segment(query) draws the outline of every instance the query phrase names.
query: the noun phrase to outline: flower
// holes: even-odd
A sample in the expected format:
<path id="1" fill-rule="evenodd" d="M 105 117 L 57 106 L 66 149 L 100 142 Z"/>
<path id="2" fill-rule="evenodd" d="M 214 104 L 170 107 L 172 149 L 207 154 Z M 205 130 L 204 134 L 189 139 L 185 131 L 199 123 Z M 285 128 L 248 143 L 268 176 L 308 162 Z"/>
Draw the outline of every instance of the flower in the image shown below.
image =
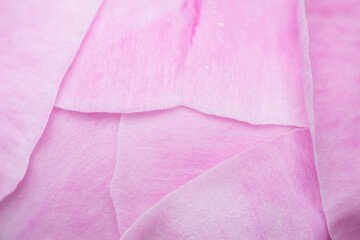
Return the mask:
<path id="1" fill-rule="evenodd" d="M 43 1 L 25 0 L 20 4 L 12 0 L 0 3 L 1 49 L 0 98 L 0 239 L 120 239 L 125 240 L 234 239 L 357 239 L 360 235 L 359 197 L 360 175 L 359 151 L 360 113 L 356 107 L 359 100 L 359 57 L 360 4 L 354 0 L 340 1 L 313 0 L 305 3 L 301 0 L 251 1 L 189 0 L 159 1 L 143 0 L 124 1 L 114 0 L 69 0 Z"/>

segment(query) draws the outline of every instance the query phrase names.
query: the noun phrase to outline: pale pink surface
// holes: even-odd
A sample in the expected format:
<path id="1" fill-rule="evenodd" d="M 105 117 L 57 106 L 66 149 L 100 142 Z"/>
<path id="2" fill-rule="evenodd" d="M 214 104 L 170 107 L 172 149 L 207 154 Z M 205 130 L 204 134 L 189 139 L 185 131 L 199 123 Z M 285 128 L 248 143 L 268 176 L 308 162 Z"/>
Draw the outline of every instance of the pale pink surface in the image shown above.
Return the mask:
<path id="1" fill-rule="evenodd" d="M 134 112 L 168 108 L 183 105 L 217 116 L 206 115 L 184 107 L 144 113 L 124 114 L 118 131 L 119 114 L 83 114 L 55 109 L 43 137 L 34 151 L 26 177 L 17 190 L 0 203 L 0 239 L 118 239 L 117 223 L 124 240 L 161 239 L 329 239 L 322 210 L 309 130 L 297 130 L 273 140 L 268 140 L 293 130 L 293 126 L 276 126 L 270 124 L 283 124 L 308 127 L 307 116 L 313 126 L 311 79 L 307 56 L 307 33 L 301 1 L 290 0 L 260 1 L 207 1 L 195 0 L 123 1 L 108 0 L 98 15 L 61 87 L 56 104 L 62 108 L 88 112 Z M 51 2 L 40 1 L 36 3 L 26 0 L 20 4 L 15 1 L 0 2 L 0 27 L 6 31 L 0 35 L 0 71 L 0 199 L 13 190 L 24 174 L 29 157 L 47 121 L 59 83 L 75 54 L 100 2 L 77 1 L 79 5 L 74 8 L 74 1 Z M 360 102 L 360 2 L 353 0 L 340 1 L 310 0 L 307 9 L 311 39 L 310 48 L 315 85 L 315 101 L 317 165 L 325 213 L 333 239 L 358 239 L 360 235 L 360 147 L 360 113 L 357 106 Z M 110 180 L 115 167 L 117 150 L 117 165 L 110 189 Z M 270 126 L 252 125 L 234 119 Z"/>
<path id="2" fill-rule="evenodd" d="M 121 239 L 126 240 L 164 239 L 168 240 L 189 239 L 205 240 L 232 239 L 265 239 L 314 240 L 329 239 L 325 221 L 322 210 L 309 129 L 296 130 L 232 158 L 213 168 L 168 195 L 140 218 L 124 235 Z"/>
<path id="3" fill-rule="evenodd" d="M 138 217 L 163 197 L 213 166 L 243 151 L 260 143 L 290 131 L 295 127 L 283 126 L 256 126 L 230 119 L 207 115 L 182 107 L 173 109 L 146 113 L 123 114 L 119 128 L 118 159 L 111 187 L 111 192 L 117 214 L 120 233 L 124 232 Z"/>
<path id="4" fill-rule="evenodd" d="M 310 53 L 314 82 L 314 102 L 316 134 L 316 148 L 318 160 L 319 179 L 323 200 L 323 206 L 327 219 L 330 233 L 333 239 L 360 240 L 360 113 L 360 1 L 354 0 L 339 1 L 335 0 L 312 0 L 307 2 L 307 11 L 310 39 Z"/>
<path id="5" fill-rule="evenodd" d="M 71 63 L 82 40 L 101 2 L 100 0 L 39 0 L 35 1 L 29 0 L 5 0 L 0 2 L 0 143 L 0 200 L 14 189 L 25 173 L 31 153 L 34 148 L 44 129 L 49 116 L 61 81 Z"/>
<path id="6" fill-rule="evenodd" d="M 209 114 L 228 117 L 257 124 L 280 124 L 302 126 L 307 126 L 307 121 L 301 80 L 301 47 L 299 42 L 298 9 L 297 0 L 277 0 L 267 3 L 261 0 L 215 1 L 188 0 L 168 1 L 163 0 L 158 2 L 137 0 L 131 1 L 108 0 L 97 17 L 97 21 L 87 36 L 78 56 L 69 70 L 60 89 L 56 104 L 60 108 L 89 112 L 137 112 L 168 108 L 179 105 L 184 105 Z"/>
<path id="7" fill-rule="evenodd" d="M 9 240 L 38 239 L 57 239 L 61 240 L 72 239 L 119 239 L 115 212 L 110 195 L 110 181 L 115 167 L 116 159 L 118 126 L 120 114 L 85 114 L 61 110 L 54 108 L 44 133 L 32 154 L 26 175 L 15 191 L 4 199 L 0 204 L 0 239 Z"/>

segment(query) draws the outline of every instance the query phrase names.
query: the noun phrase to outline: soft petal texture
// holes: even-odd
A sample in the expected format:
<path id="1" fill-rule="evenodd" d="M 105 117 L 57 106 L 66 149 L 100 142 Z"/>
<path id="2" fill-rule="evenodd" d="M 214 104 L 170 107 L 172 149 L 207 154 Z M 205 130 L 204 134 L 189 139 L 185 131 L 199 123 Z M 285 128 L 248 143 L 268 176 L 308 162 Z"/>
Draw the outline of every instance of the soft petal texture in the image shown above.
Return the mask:
<path id="1" fill-rule="evenodd" d="M 263 239 L 316 240 L 329 239 L 322 210 L 309 129 L 296 130 L 230 159 L 208 171 L 167 196 L 141 217 L 123 236 L 122 240 L 164 240 L 193 239 L 199 240 L 238 239 Z"/>
<path id="2" fill-rule="evenodd" d="M 135 112 L 169 108 L 178 105 L 184 105 L 209 114 L 228 117 L 256 124 L 277 124 L 301 126 L 307 126 L 307 119 L 302 88 L 301 48 L 299 39 L 298 14 L 298 0 L 277 0 L 269 2 L 258 0 L 220 1 L 185 0 L 170 1 L 162 0 L 157 2 L 138 0 L 130 1 L 108 0 L 99 14 L 97 22 L 89 33 L 76 59 L 65 77 L 56 102 L 57 107 L 88 112 Z"/>
<path id="3" fill-rule="evenodd" d="M 8 0 L 0 1 L 0 143 L 0 200 L 14 189 L 25 173 L 30 156 L 44 129 L 54 103 L 56 95 L 62 79 L 71 63 L 90 24 L 102 0 Z"/>
<path id="4" fill-rule="evenodd" d="M 315 143 L 315 119 L 313 105 L 314 105 L 313 100 L 313 78 L 311 70 L 311 65 L 309 53 L 309 36 L 307 20 L 306 13 L 305 4 L 305 0 L 298 0 L 298 17 L 299 33 L 299 37 L 301 49 L 301 63 L 302 61 L 301 68 L 302 66 L 301 72 L 305 105 L 306 110 L 308 119 L 308 126 L 310 130 L 312 138 L 313 148 Z M 316 158 L 316 152 L 315 155 L 315 164 L 317 163 Z"/>
<path id="5" fill-rule="evenodd" d="M 330 234 L 334 240 L 360 240 L 360 113 L 360 1 L 354 0 L 309 0 L 307 4 L 307 11 L 310 39 L 310 52 L 314 81 L 314 99 L 316 144 L 319 178 L 323 201 L 324 210 L 327 218 Z"/>
<path id="6" fill-rule="evenodd" d="M 85 239 L 119 239 L 115 212 L 110 195 L 110 183 L 116 161 L 118 123 L 119 125 L 120 114 L 85 114 L 54 109 L 44 133 L 32 154 L 27 172 L 23 180 L 15 191 L 4 199 L 0 204 L 0 239 L 13 240 L 22 240 L 57 239 L 62 240 Z"/>
<path id="7" fill-rule="evenodd" d="M 145 113 L 123 114 L 119 128 L 118 157 L 116 168 L 111 186 L 111 192 L 119 223 L 119 229 L 121 234 L 143 213 L 163 197 L 169 193 L 215 165 L 245 150 L 290 131 L 295 128 L 288 126 L 256 126 L 230 119 L 207 115 L 187 108 L 180 107 L 174 109 Z"/>

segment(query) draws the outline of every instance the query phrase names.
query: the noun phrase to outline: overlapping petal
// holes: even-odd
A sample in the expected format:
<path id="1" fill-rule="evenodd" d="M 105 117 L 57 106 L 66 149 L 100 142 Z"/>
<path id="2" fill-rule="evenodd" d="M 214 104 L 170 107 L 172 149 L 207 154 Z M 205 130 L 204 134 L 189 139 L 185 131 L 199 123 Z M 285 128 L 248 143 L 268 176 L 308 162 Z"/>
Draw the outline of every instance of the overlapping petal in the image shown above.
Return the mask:
<path id="1" fill-rule="evenodd" d="M 360 100 L 360 2 L 351 0 L 341 1 L 332 0 L 332 1 L 313 0 L 308 2 L 307 6 L 310 40 L 310 52 L 314 81 L 314 98 L 316 147 L 318 162 L 318 169 L 320 185 L 322 193 L 324 210 L 327 218 L 330 233 L 333 239 L 345 239 L 354 240 L 359 239 L 360 233 L 360 120 L 359 104 Z"/>
<path id="2" fill-rule="evenodd" d="M 116 161 L 117 143 L 117 133 L 120 114 L 85 114 L 61 110 L 54 108 L 44 133 L 32 154 L 26 175 L 17 189 L 0 203 L 0 239 L 27 240 L 50 239 L 115 239 L 119 238 L 115 213 L 110 195 L 110 181 L 113 174 Z"/>
<path id="3" fill-rule="evenodd" d="M 163 197 L 210 168 L 235 155 L 268 140 L 290 131 L 295 128 L 290 126 L 252 125 L 230 119 L 207 115 L 182 107 L 173 109 L 146 113 L 128 114 L 123 114 L 119 128 L 118 153 L 118 160 L 111 187 L 111 191 L 119 223 L 119 229 L 121 234 L 142 214 Z M 189 194 L 188 198 L 193 198 Z"/>
<path id="4" fill-rule="evenodd" d="M 159 1 L 156 5 L 151 1 L 129 1 L 107 0 L 105 4 L 71 68 L 63 81 L 56 104 L 60 108 L 89 112 L 138 112 L 169 108 L 180 105 L 184 105 L 205 113 L 232 118 L 254 124 L 275 124 L 307 126 L 307 121 L 301 75 L 301 50 L 298 25 L 298 0 L 278 0 L 265 3 L 261 0 L 249 1 L 204 1 L 200 0 L 178 1 Z"/>
<path id="5" fill-rule="evenodd" d="M 95 14 L 101 3 L 101 0 L 40 0 L 36 1 L 28 0 L 0 1 L 0 143 L 0 200 L 15 189 L 18 183 L 24 176 L 30 156 L 44 129 L 54 103 L 56 95 L 62 79 L 75 56 L 77 50 L 92 21 Z"/>
<path id="6" fill-rule="evenodd" d="M 315 239 L 320 240 L 329 238 L 322 208 L 313 156 L 310 132 L 306 130 L 297 130 L 261 145 L 244 153 L 229 159 L 201 175 L 164 198 L 138 220 L 123 236 L 121 240 L 164 239 L 168 240 L 187 239 L 292 239 Z"/>
<path id="7" fill-rule="evenodd" d="M 85 39 L 85 34 L 101 1 L 24 1 L 20 4 L 16 1 L 0 2 L 0 51 L 0 85 L 0 200 L 13 190 L 24 175 L 30 155 L 46 124 L 61 80 L 68 69 L 55 104 L 64 109 L 87 112 L 83 113 L 54 109 L 44 134 L 33 152 L 26 176 L 17 190 L 0 202 L 0 239 L 115 239 L 125 232 L 124 240 L 151 239 L 329 239 L 323 209 L 332 239 L 357 239 L 360 234 L 360 182 L 359 147 L 360 115 L 356 108 L 359 101 L 360 51 L 359 43 L 360 23 L 360 4 L 355 0 L 336 1 L 308 0 L 307 11 L 310 34 L 310 54 L 314 76 L 314 115 L 312 97 L 312 79 L 308 54 L 308 38 L 303 0 L 247 1 L 160 0 L 156 2 L 144 0 L 106 0 Z M 68 68 L 83 38 L 83 43 L 72 65 Z M 119 125 L 120 113 L 125 113 Z M 110 112 L 104 114 L 90 112 Z"/>

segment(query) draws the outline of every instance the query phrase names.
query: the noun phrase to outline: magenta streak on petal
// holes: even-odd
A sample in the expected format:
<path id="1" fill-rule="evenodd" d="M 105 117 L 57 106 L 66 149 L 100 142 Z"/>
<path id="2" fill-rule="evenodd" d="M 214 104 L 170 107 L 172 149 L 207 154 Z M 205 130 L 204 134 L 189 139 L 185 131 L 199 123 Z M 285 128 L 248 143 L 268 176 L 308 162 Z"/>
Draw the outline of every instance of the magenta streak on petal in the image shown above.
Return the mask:
<path id="1" fill-rule="evenodd" d="M 111 186 L 111 193 L 116 211 L 119 224 L 119 230 L 121 234 L 143 213 L 163 197 L 222 161 L 258 144 L 290 131 L 295 128 L 290 126 L 264 126 L 260 125 L 256 126 L 230 119 L 207 115 L 187 108 L 180 107 L 174 109 L 144 113 L 130 114 L 123 114 L 119 129 L 118 158 L 116 168 Z"/>
<path id="2" fill-rule="evenodd" d="M 281 136 L 231 158 L 212 168 L 165 197 L 138 219 L 123 236 L 121 240 L 175 240 L 182 239 L 215 240 L 221 239 L 234 240 L 242 239 L 329 240 L 329 237 L 322 208 L 314 162 L 310 133 L 308 129 L 300 129 Z"/>
<path id="3" fill-rule="evenodd" d="M 195 12 L 193 18 L 192 31 L 191 29 L 190 44 L 194 43 L 193 42 L 193 40 L 196 30 L 197 25 L 198 27 L 199 21 L 201 10 L 201 8 L 202 0 L 194 0 L 193 2 L 194 6 L 194 10 Z M 184 8 L 185 8 L 189 1 L 187 0 L 184 3 L 183 9 Z"/>
<path id="4" fill-rule="evenodd" d="M 17 189 L 0 203 L 0 239 L 19 240 L 60 239 L 64 240 L 71 239 L 119 239 L 115 212 L 110 195 L 110 182 L 116 162 L 118 123 L 119 125 L 120 114 L 86 114 L 61 110 L 55 108 L 50 117 L 48 124 L 31 157 L 28 169 L 24 178 Z"/>
<path id="5" fill-rule="evenodd" d="M 301 47 L 299 41 L 299 28 L 297 18 L 297 0 L 276 0 L 266 4 L 261 0 L 246 1 L 248 0 L 230 1 L 215 0 L 210 3 L 198 0 L 176 1 L 161 0 L 157 5 L 149 0 L 107 0 L 99 16 L 98 20 L 87 36 L 77 57 L 62 83 L 55 106 L 67 109 L 88 112 L 139 112 L 170 108 L 176 106 L 183 105 L 208 114 L 231 118 L 255 124 L 291 125 L 304 127 L 308 125 L 302 83 Z"/>

